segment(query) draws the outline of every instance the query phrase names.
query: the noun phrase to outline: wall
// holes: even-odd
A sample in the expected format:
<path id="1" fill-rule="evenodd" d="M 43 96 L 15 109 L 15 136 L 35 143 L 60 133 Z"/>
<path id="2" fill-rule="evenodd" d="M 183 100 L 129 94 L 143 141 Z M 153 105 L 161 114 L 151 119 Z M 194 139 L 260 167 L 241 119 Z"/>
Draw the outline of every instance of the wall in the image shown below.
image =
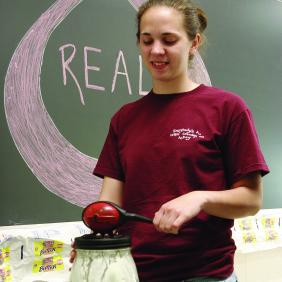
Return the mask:
<path id="1" fill-rule="evenodd" d="M 123 104 L 137 99 L 150 89 L 150 81 L 139 60 L 139 53 L 135 41 L 135 8 L 140 1 L 85 0 L 81 2 L 72 0 L 50 1 L 18 1 L 1 0 L 0 5 L 0 61 L 0 82 L 2 106 L 1 111 L 0 165 L 1 177 L 1 192 L 0 225 L 40 223 L 80 220 L 81 207 L 96 199 L 99 192 L 100 180 L 91 175 L 107 132 L 110 117 Z M 282 2 L 275 0 L 232 1 L 228 0 L 197 0 L 209 15 L 209 25 L 207 31 L 207 45 L 202 54 L 212 84 L 235 92 L 243 97 L 253 112 L 262 148 L 272 173 L 265 178 L 264 208 L 280 208 L 282 192 L 279 188 L 281 169 L 280 162 L 282 155 L 280 148 L 282 143 L 282 134 L 277 121 L 281 120 L 282 53 L 281 48 Z M 64 10 L 62 4 L 69 3 L 69 10 Z M 24 65 L 16 65 L 19 60 Z M 57 13 L 64 13 L 64 18 Z"/>

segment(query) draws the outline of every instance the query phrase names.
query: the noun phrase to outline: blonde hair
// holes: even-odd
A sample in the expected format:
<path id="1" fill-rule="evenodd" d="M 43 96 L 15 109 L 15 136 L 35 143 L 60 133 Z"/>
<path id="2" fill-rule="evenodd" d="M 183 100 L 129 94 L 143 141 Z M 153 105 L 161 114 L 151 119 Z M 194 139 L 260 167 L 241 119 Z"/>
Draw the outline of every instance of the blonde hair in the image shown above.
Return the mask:
<path id="1" fill-rule="evenodd" d="M 157 6 L 164 6 L 168 7 L 173 8 L 178 11 L 183 15 L 183 20 L 184 28 L 186 32 L 188 37 L 191 41 L 195 38 L 197 34 L 201 34 L 201 44 L 205 38 L 206 39 L 203 33 L 207 26 L 207 17 L 203 10 L 195 5 L 189 0 L 148 0 L 140 6 L 136 17 L 137 25 L 137 31 L 136 36 L 139 43 L 140 37 L 140 24 L 142 17 L 146 11 L 152 7 Z M 190 60 L 194 57 L 190 55 L 189 60 Z"/>

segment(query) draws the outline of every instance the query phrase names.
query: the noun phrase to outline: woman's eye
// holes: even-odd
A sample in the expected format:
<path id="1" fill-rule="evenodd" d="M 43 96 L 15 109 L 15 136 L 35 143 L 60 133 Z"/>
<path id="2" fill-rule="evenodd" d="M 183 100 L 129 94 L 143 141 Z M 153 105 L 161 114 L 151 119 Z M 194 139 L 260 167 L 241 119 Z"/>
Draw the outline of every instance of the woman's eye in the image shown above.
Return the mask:
<path id="1" fill-rule="evenodd" d="M 151 40 L 143 40 L 143 44 L 145 45 L 149 45 L 153 43 L 153 41 Z"/>
<path id="2" fill-rule="evenodd" d="M 175 44 L 176 42 L 176 40 L 163 40 L 164 44 L 169 45 L 170 46 Z"/>

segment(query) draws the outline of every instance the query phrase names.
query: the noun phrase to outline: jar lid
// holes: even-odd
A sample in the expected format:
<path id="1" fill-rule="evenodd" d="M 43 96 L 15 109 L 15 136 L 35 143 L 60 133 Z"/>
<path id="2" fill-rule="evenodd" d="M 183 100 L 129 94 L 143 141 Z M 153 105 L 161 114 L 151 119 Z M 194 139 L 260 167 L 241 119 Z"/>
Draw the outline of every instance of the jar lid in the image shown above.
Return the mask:
<path id="1" fill-rule="evenodd" d="M 108 249 L 113 249 L 130 247 L 131 245 L 131 240 L 129 236 L 120 235 L 116 235 L 107 237 L 105 236 L 98 236 L 95 234 L 87 234 L 80 237 L 76 237 L 75 240 L 75 245 L 77 249 L 97 250 Z"/>

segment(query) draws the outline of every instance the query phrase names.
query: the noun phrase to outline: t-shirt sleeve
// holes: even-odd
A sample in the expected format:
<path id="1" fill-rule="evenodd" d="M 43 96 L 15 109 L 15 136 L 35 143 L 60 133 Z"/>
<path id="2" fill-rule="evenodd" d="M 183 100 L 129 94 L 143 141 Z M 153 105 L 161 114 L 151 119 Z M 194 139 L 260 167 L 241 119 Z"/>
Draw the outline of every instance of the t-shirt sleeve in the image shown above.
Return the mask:
<path id="1" fill-rule="evenodd" d="M 260 147 L 260 146 L 251 111 L 247 108 L 239 114 L 231 123 L 228 129 L 225 144 L 225 160 L 227 164 L 227 171 L 229 183 L 231 185 L 238 180 L 248 174 L 254 172 L 259 171 L 261 174 L 263 176 L 269 172 L 269 169 L 266 163 Z"/>
<path id="2" fill-rule="evenodd" d="M 103 177 L 106 176 L 117 179 L 121 181 L 124 181 L 124 175 L 122 167 L 120 160 L 118 146 L 118 139 L 116 131 L 113 122 L 113 118 L 112 120 L 109 129 L 108 135 L 107 136 L 102 150 L 95 168 L 94 169 L 93 174 L 99 177 Z"/>

